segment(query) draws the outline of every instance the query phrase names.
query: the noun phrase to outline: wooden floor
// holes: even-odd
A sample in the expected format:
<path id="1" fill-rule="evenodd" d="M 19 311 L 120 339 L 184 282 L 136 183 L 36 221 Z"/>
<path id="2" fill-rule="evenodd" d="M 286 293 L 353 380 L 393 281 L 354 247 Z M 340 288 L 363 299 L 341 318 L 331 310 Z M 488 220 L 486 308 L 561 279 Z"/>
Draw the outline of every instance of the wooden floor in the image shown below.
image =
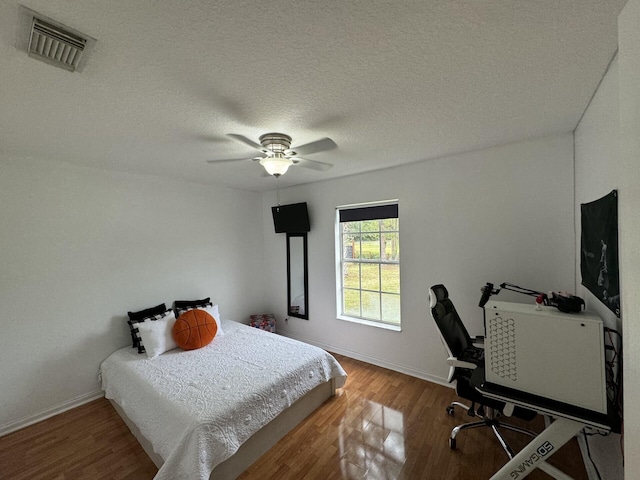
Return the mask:
<path id="1" fill-rule="evenodd" d="M 448 447 L 448 438 L 452 427 L 472 420 L 457 409 L 454 418 L 445 413 L 445 407 L 456 398 L 454 390 L 335 354 L 349 375 L 346 386 L 298 426 L 248 469 L 240 478 L 244 480 L 287 479 L 333 480 L 338 479 L 457 479 L 488 479 L 508 460 L 488 427 L 459 433 L 455 452 Z M 0 479 L 21 480 L 51 479 L 55 480 L 108 479 L 152 479 L 157 470 L 107 400 L 100 399 L 40 423 L 0 438 Z M 558 451 L 549 461 L 578 480 L 588 479 L 575 439 Z M 526 437 L 505 430 L 505 437 L 516 450 L 525 445 Z M 533 480 L 551 478 L 536 470 L 528 478 Z M 537 431 L 544 428 L 539 418 L 530 428 Z"/>

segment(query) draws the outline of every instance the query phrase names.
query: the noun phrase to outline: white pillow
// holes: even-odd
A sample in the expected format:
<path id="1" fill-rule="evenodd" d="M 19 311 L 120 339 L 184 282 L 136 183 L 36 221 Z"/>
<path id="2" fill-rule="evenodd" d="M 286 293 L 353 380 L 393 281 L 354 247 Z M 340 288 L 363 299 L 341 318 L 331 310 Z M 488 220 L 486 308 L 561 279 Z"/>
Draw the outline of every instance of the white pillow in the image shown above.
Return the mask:
<path id="1" fill-rule="evenodd" d="M 219 313 L 218 304 L 208 307 L 199 307 L 196 309 L 202 310 L 210 314 L 216 321 L 217 327 L 216 337 L 224 335 L 221 325 L 221 321 Z"/>
<path id="2" fill-rule="evenodd" d="M 173 339 L 172 332 L 173 327 L 176 321 L 175 314 L 170 310 L 163 318 L 153 321 L 145 321 L 136 325 L 138 329 L 144 347 L 149 358 L 154 358 L 167 351 L 177 348 L 177 345 Z"/>

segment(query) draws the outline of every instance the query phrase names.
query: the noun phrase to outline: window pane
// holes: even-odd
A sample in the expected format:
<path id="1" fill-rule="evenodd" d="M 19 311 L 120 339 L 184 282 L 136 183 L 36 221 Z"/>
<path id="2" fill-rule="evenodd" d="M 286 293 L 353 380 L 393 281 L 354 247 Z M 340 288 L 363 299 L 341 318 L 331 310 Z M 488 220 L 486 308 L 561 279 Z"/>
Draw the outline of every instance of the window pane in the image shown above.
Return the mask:
<path id="1" fill-rule="evenodd" d="M 380 233 L 363 233 L 361 239 L 362 249 L 361 258 L 366 259 L 380 259 Z"/>
<path id="2" fill-rule="evenodd" d="M 373 319 L 380 320 L 380 294 L 375 292 L 368 292 L 362 291 L 362 317 Z"/>
<path id="3" fill-rule="evenodd" d="M 384 231 L 398 231 L 399 229 L 399 225 L 398 218 L 386 218 L 381 221 L 381 230 Z"/>
<path id="4" fill-rule="evenodd" d="M 360 317 L 361 314 L 360 309 L 360 290 L 343 289 L 343 306 L 344 314 L 349 316 Z"/>
<path id="5" fill-rule="evenodd" d="M 345 262 L 343 265 L 343 286 L 346 288 L 353 288 L 360 289 L 360 277 L 359 270 L 360 264 L 358 263 Z"/>
<path id="6" fill-rule="evenodd" d="M 388 233 L 382 234 L 381 239 L 381 245 L 383 254 L 382 257 L 383 260 L 394 261 L 399 261 L 399 235 L 396 231 L 396 233 Z"/>
<path id="7" fill-rule="evenodd" d="M 379 232 L 380 230 L 380 220 L 367 220 L 361 222 L 362 226 L 361 227 L 363 233 L 366 232 Z"/>
<path id="8" fill-rule="evenodd" d="M 373 290 L 380 291 L 380 279 L 379 264 L 370 264 L 362 263 L 361 266 L 361 271 L 362 285 L 360 288 L 368 290 Z"/>
<path id="9" fill-rule="evenodd" d="M 382 264 L 381 267 L 381 290 L 385 292 L 394 293 L 400 294 L 400 268 L 399 264 Z"/>
<path id="10" fill-rule="evenodd" d="M 354 233 L 360 232 L 361 223 L 360 221 L 357 221 L 353 222 L 347 222 L 341 223 L 343 233 Z"/>
<path id="11" fill-rule="evenodd" d="M 359 254 L 360 250 L 360 235 L 348 234 L 344 234 L 342 240 L 343 254 L 343 258 L 348 259 L 353 259 L 360 258 Z"/>
<path id="12" fill-rule="evenodd" d="M 382 320 L 388 322 L 400 325 L 400 295 L 382 294 Z"/>

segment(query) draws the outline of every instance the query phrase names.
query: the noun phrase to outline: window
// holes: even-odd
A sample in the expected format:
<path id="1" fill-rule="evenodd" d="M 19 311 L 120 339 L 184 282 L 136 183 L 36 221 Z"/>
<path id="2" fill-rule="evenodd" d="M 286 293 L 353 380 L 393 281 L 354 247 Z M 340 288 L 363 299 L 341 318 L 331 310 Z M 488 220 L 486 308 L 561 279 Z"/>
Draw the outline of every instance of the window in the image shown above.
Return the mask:
<path id="1" fill-rule="evenodd" d="M 337 207 L 336 243 L 337 259 L 336 263 L 338 292 L 337 293 L 338 317 L 345 320 L 350 320 L 396 330 L 400 330 L 400 287 L 399 234 L 398 201 L 384 203 Z"/>

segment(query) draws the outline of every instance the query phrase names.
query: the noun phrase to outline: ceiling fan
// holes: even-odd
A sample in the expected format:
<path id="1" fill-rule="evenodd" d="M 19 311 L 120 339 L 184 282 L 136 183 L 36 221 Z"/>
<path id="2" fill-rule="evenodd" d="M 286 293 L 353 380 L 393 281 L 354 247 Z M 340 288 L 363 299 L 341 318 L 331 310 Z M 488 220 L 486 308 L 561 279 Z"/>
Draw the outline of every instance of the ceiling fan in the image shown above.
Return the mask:
<path id="1" fill-rule="evenodd" d="M 262 155 L 251 158 L 228 159 L 218 160 L 207 160 L 208 163 L 217 163 L 243 161 L 249 160 L 258 162 L 264 167 L 268 174 L 278 177 L 286 173 L 290 166 L 295 165 L 321 171 L 328 170 L 333 164 L 302 158 L 297 155 L 308 155 L 337 148 L 335 142 L 329 138 L 323 138 L 306 144 L 291 148 L 292 138 L 288 135 L 280 133 L 268 133 L 259 137 L 259 144 L 241 135 L 235 134 L 227 134 L 233 139 L 260 151 Z"/>

